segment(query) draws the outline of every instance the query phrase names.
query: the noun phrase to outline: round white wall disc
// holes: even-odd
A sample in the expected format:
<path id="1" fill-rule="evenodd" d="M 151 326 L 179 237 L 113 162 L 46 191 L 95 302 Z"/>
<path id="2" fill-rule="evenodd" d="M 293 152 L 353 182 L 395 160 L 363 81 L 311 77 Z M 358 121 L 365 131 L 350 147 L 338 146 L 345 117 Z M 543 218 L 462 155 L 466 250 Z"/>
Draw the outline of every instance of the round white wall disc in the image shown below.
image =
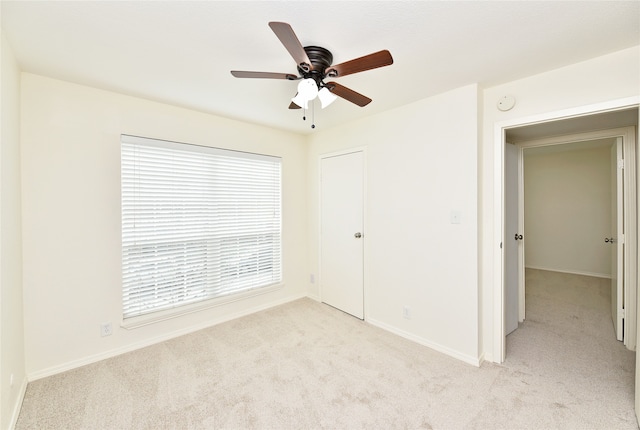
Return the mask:
<path id="1" fill-rule="evenodd" d="M 498 101 L 497 106 L 500 111 L 507 111 L 513 108 L 515 104 L 515 98 L 512 96 L 504 96 Z"/>

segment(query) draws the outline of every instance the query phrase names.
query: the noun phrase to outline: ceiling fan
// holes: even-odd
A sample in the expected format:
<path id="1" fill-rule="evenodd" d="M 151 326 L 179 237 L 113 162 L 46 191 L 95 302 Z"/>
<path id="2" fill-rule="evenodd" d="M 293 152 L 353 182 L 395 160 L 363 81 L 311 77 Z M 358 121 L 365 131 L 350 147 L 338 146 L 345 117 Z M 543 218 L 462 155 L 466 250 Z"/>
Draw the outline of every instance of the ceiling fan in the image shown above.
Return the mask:
<path id="1" fill-rule="evenodd" d="M 296 62 L 298 74 L 245 71 L 230 71 L 233 76 L 239 78 L 251 78 L 301 80 L 298 86 L 298 92 L 289 105 L 289 109 L 308 108 L 308 102 L 318 97 L 321 101 L 322 109 L 335 100 L 336 95 L 361 107 L 365 106 L 373 100 L 334 81 L 324 83 L 326 78 L 336 78 L 393 64 L 393 58 L 387 49 L 332 66 L 333 56 L 329 50 L 318 46 L 309 46 L 303 47 L 290 25 L 283 22 L 269 22 L 270 27 Z"/>

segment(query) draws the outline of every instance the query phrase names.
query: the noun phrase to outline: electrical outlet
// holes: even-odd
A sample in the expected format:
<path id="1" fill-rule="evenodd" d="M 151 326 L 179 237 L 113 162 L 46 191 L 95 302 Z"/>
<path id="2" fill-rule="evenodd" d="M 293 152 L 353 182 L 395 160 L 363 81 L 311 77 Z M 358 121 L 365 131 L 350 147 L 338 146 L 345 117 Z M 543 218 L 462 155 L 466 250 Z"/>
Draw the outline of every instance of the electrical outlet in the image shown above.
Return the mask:
<path id="1" fill-rule="evenodd" d="M 310 274 L 310 283 L 313 284 L 315 283 L 315 274 Z"/>
<path id="2" fill-rule="evenodd" d="M 411 311 L 409 307 L 407 306 L 403 306 L 403 309 L 402 314 L 403 318 L 407 319 L 411 319 Z"/>
<path id="3" fill-rule="evenodd" d="M 102 337 L 109 336 L 112 334 L 112 326 L 111 322 L 107 322 L 102 324 L 101 325 L 101 330 L 100 332 Z"/>

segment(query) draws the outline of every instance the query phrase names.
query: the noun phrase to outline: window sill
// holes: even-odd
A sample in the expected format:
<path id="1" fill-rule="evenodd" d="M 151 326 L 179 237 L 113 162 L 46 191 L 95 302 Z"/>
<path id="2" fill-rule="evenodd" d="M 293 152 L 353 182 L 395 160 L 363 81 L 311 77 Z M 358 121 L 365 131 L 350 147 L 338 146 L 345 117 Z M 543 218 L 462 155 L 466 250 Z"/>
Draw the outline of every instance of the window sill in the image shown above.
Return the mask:
<path id="1" fill-rule="evenodd" d="M 120 326 L 125 329 L 133 329 L 179 317 L 185 315 L 243 300 L 253 297 L 273 292 L 279 290 L 285 286 L 281 283 L 265 287 L 259 288 L 241 293 L 211 299 L 201 302 L 182 306 L 139 316 L 125 319 L 121 322 Z"/>

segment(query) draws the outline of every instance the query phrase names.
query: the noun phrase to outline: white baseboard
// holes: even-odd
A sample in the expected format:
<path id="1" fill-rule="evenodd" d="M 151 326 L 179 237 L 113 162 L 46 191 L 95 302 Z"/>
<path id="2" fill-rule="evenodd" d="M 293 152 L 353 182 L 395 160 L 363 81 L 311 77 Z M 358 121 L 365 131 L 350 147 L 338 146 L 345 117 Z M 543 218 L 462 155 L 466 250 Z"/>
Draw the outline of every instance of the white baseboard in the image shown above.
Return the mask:
<path id="1" fill-rule="evenodd" d="M 308 294 L 307 297 L 317 302 L 322 302 L 320 296 L 313 294 Z"/>
<path id="2" fill-rule="evenodd" d="M 303 298 L 308 296 L 305 294 L 300 294 L 277 300 L 258 306 L 246 309 L 242 311 L 223 316 L 219 318 L 170 332 L 139 342 L 134 343 L 124 346 L 54 366 L 28 374 L 26 379 L 30 382 L 77 368 L 149 346 L 156 344 L 181 336 L 226 322 L 287 303 Z"/>
<path id="3" fill-rule="evenodd" d="M 320 302 L 320 297 L 311 296 L 304 294 L 299 294 L 248 309 L 199 324 L 174 331 L 142 341 L 71 361 L 28 374 L 23 384 L 20 405 L 26 391 L 27 382 L 30 382 L 77 368 L 149 346 L 216 325 L 306 297 Z M 485 357 L 474 357 L 438 344 L 374 319 L 367 319 L 367 322 L 382 329 L 452 357 L 474 366 L 479 367 Z M 15 419 L 17 420 L 18 407 Z"/>
<path id="4" fill-rule="evenodd" d="M 28 381 L 26 375 L 22 380 L 16 401 L 13 407 L 12 414 L 9 423 L 9 429 L 11 430 L 15 428 L 19 416 L 26 392 Z"/>
<path id="5" fill-rule="evenodd" d="M 588 272 L 582 271 L 566 270 L 554 268 L 550 268 L 535 266 L 526 266 L 525 269 L 532 269 L 548 271 L 571 274 L 586 276 L 602 278 L 611 279 L 611 275 L 607 274 Z"/>
<path id="6" fill-rule="evenodd" d="M 481 357 L 474 357 L 435 343 L 387 324 L 374 319 L 367 319 L 366 322 L 370 324 L 407 339 L 457 359 L 479 368 L 481 361 Z"/>

